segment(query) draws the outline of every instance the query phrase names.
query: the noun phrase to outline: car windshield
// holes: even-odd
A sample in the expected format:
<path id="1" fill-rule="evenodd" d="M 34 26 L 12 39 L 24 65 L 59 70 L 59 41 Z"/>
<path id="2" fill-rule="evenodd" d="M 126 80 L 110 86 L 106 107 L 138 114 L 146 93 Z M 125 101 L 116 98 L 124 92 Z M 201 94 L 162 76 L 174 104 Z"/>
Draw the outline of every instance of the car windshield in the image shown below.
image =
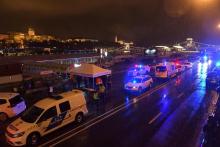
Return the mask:
<path id="1" fill-rule="evenodd" d="M 141 83 L 142 79 L 140 78 L 134 78 L 132 79 L 128 82 L 137 83 Z"/>
<path id="2" fill-rule="evenodd" d="M 45 109 L 42 109 L 38 107 L 34 106 L 33 106 L 27 110 L 21 117 L 22 120 L 29 123 L 34 123 L 44 110 Z"/>
<path id="3" fill-rule="evenodd" d="M 157 66 L 156 69 L 156 71 L 163 72 L 167 70 L 166 67 L 167 66 Z"/>
<path id="4" fill-rule="evenodd" d="M 131 70 L 129 71 L 133 71 L 138 69 L 133 67 L 129 69 Z"/>

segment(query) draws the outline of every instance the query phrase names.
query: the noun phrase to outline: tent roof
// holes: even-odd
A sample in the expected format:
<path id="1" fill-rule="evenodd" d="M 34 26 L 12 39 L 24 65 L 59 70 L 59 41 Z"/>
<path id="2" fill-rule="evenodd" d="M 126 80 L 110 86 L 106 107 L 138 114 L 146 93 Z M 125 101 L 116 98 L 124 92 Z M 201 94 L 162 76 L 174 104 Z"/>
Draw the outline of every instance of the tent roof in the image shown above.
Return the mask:
<path id="1" fill-rule="evenodd" d="M 81 66 L 72 68 L 71 67 L 70 72 L 74 75 L 76 75 L 86 77 L 94 77 L 92 78 L 99 77 L 104 75 L 108 75 L 111 74 L 111 70 L 104 69 L 93 64 L 88 64 L 84 63 L 86 64 L 81 64 Z"/>

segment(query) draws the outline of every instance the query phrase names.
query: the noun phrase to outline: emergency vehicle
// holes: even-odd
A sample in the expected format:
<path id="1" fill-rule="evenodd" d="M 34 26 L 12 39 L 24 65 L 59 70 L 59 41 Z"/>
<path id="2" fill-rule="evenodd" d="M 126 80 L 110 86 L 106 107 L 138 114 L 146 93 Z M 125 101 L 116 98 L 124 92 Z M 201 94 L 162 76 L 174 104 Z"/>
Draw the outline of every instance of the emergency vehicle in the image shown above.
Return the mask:
<path id="1" fill-rule="evenodd" d="M 193 63 L 189 62 L 185 62 L 181 64 L 183 65 L 181 66 L 184 66 L 186 68 L 192 68 L 193 67 Z"/>
<path id="2" fill-rule="evenodd" d="M 165 78 L 163 79 L 173 77 L 177 74 L 178 71 L 174 62 L 164 62 L 166 63 L 161 63 L 157 65 L 156 66 L 155 77 L 158 78 Z"/>
<path id="3" fill-rule="evenodd" d="M 150 71 L 150 67 L 147 65 L 135 65 L 135 66 L 130 69 L 129 68 L 128 75 L 128 76 L 132 76 L 145 75 L 149 73 Z"/>
<path id="4" fill-rule="evenodd" d="M 6 121 L 7 119 L 15 116 L 21 113 L 26 109 L 26 105 L 24 100 L 20 94 L 18 93 L 0 93 L 0 122 Z"/>
<path id="5" fill-rule="evenodd" d="M 150 88 L 152 87 L 153 81 L 152 77 L 148 75 L 140 75 L 142 76 L 137 76 L 132 78 L 125 84 L 124 89 L 127 91 L 132 91 L 141 92 L 145 89 Z"/>
<path id="6" fill-rule="evenodd" d="M 185 70 L 185 66 L 181 65 L 180 63 L 176 63 L 176 68 L 178 73 L 180 73 L 184 71 Z"/>
<path id="7" fill-rule="evenodd" d="M 78 123 L 82 122 L 84 117 L 88 112 L 84 95 L 83 91 L 77 90 L 66 92 L 59 95 L 55 95 L 41 100 L 28 109 L 22 116 L 10 124 L 7 128 L 6 133 L 6 137 L 7 141 L 10 145 L 17 146 L 29 145 L 30 146 L 38 144 L 40 137 L 41 137 L 58 129 L 74 121 Z"/>

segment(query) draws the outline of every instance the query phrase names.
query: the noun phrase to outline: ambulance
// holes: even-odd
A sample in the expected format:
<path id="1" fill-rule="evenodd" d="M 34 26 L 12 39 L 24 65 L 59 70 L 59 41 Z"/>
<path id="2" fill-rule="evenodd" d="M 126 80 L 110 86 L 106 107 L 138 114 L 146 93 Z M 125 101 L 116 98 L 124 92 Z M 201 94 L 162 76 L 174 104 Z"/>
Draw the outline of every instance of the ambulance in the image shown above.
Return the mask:
<path id="1" fill-rule="evenodd" d="M 21 117 L 16 120 L 9 125 L 6 130 L 6 139 L 9 144 L 13 146 L 22 146 L 26 145 L 31 146 L 38 144 L 41 137 L 48 134 L 53 132 L 58 129 L 74 121 L 80 124 L 84 120 L 84 116 L 88 113 L 85 97 L 83 92 L 79 90 L 74 90 L 72 91 L 66 92 L 59 95 L 55 95 L 41 100 L 32 106 L 26 111 L 24 113 Z"/>
<path id="2" fill-rule="evenodd" d="M 155 76 L 156 78 L 160 78 L 164 79 L 176 76 L 176 75 L 178 71 L 174 62 L 164 62 L 166 63 L 161 63 L 157 65 L 156 66 Z"/>

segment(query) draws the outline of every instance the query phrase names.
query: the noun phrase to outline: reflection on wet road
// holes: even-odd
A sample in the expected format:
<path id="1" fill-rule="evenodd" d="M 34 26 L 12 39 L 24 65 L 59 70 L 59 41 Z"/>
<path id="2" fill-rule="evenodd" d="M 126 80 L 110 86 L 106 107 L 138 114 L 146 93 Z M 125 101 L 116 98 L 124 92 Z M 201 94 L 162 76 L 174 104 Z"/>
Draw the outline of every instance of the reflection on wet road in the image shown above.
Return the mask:
<path id="1" fill-rule="evenodd" d="M 76 146 L 118 146 L 150 146 L 148 147 L 157 146 L 165 147 L 172 146 L 196 146 L 198 142 L 202 127 L 208 110 L 210 94 L 206 93 L 205 84 L 205 80 L 209 66 L 206 64 L 199 64 L 194 66 L 194 68 L 187 71 L 177 77 L 160 89 L 153 93 L 149 96 L 145 96 L 145 98 L 129 106 L 110 117 L 107 118 L 101 122 L 67 139 L 64 138 L 59 144 L 53 144 L 59 146 L 69 145 Z M 128 103 L 130 98 L 125 95 L 124 101 Z"/>

